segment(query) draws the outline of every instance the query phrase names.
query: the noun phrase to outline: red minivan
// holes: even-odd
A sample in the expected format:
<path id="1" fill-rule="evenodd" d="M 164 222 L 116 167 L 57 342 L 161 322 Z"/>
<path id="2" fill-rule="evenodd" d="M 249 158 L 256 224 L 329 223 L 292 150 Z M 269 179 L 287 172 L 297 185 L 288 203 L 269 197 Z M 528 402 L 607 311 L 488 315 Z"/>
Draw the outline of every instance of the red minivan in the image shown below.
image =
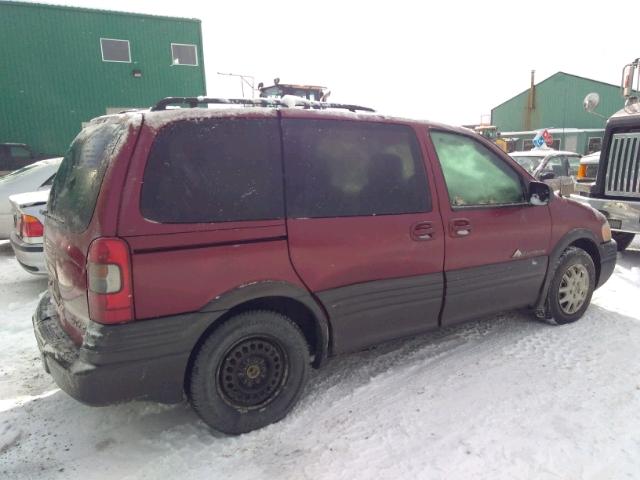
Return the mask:
<path id="1" fill-rule="evenodd" d="M 149 110 L 102 117 L 92 121 L 74 140 L 55 179 L 46 216 L 45 250 L 50 286 L 34 314 L 34 329 L 45 367 L 61 388 L 82 402 L 98 406 L 137 398 L 178 403 L 186 396 L 206 423 L 220 431 L 237 435 L 282 419 L 300 398 L 310 366 L 319 367 L 328 356 L 362 349 L 387 340 L 416 334 L 506 310 L 527 307 L 540 317 L 558 325 L 575 321 L 586 312 L 593 290 L 608 280 L 615 266 L 616 248 L 606 220 L 599 212 L 553 194 L 492 143 L 466 129 L 379 115 L 359 107 L 301 101 L 303 109 L 279 100 L 243 100 L 249 108 L 165 108 L 172 103 L 195 106 L 229 101 L 199 98 L 166 99 Z"/>

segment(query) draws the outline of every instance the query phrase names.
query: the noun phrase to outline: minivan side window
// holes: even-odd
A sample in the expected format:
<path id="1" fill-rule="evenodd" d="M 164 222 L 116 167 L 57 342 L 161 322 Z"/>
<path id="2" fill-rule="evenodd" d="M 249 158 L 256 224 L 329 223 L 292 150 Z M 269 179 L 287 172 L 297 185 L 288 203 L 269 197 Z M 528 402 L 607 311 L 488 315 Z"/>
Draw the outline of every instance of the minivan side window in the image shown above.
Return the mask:
<path id="1" fill-rule="evenodd" d="M 310 218 L 382 215 L 427 212 L 431 210 L 431 203 L 422 155 L 414 131 L 407 126 L 367 122 L 320 120 L 284 119 L 283 123 L 287 216 L 294 218 Z"/>
<path id="2" fill-rule="evenodd" d="M 276 219 L 284 217 L 284 203 L 279 129 L 277 119 L 214 118 L 197 121 L 179 121 L 168 125 L 161 129 L 153 143 L 145 169 L 140 205 L 141 212 L 145 218 L 162 223 L 202 223 Z"/>
<path id="3" fill-rule="evenodd" d="M 431 136 L 445 179 L 449 195 L 450 202 L 453 207 L 518 204 L 524 202 L 524 192 L 519 175 L 504 161 L 479 142 L 465 136 L 456 134 L 432 131 Z"/>

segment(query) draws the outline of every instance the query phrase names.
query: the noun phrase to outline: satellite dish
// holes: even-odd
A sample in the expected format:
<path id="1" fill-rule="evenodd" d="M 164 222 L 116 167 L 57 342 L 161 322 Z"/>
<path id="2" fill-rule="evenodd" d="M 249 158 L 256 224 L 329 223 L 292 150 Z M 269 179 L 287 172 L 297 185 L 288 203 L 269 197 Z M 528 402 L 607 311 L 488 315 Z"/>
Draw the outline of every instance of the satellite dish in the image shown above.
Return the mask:
<path id="1" fill-rule="evenodd" d="M 594 92 L 587 94 L 583 102 L 584 109 L 589 113 L 593 113 L 599 104 L 600 100 L 600 97 L 598 93 Z"/>

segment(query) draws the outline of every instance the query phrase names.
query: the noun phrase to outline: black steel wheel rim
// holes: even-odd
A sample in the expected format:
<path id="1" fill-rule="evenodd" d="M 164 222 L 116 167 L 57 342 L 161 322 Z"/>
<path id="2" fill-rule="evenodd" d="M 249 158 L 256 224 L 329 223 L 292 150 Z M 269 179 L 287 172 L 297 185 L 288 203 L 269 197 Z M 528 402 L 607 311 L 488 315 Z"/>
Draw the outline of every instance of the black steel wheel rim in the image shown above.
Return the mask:
<path id="1" fill-rule="evenodd" d="M 286 382 L 288 371 L 288 360 L 284 350 L 276 339 L 267 337 L 248 337 L 237 342 L 228 350 L 221 363 L 217 373 L 217 382 L 218 390 L 225 402 L 236 408 L 252 409 L 261 408 L 275 399 Z"/>

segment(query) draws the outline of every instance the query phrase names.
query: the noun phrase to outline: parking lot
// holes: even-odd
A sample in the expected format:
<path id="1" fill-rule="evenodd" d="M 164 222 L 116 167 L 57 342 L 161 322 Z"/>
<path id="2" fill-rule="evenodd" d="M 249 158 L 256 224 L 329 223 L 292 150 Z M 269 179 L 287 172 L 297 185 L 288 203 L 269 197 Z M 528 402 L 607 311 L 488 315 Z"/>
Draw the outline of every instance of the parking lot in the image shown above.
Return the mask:
<path id="1" fill-rule="evenodd" d="M 628 251 L 618 255 L 618 265 L 611 280 L 597 292 L 585 317 L 576 323 L 556 328 L 534 321 L 526 313 L 510 313 L 334 359 L 321 371 L 315 372 L 299 406 L 281 422 L 240 437 L 228 437 L 213 433 L 185 404 L 166 406 L 141 402 L 101 408 L 85 407 L 58 390 L 42 368 L 29 321 L 47 280 L 24 273 L 16 263 L 8 243 L 0 241 L 0 321 L 3 329 L 0 352 L 0 476 L 10 479 L 177 478 L 390 478 L 619 478 L 635 476 L 640 469 L 640 417 L 640 363 L 637 352 L 640 341 L 640 313 L 636 305 L 640 289 L 640 243 L 636 240 Z"/>

